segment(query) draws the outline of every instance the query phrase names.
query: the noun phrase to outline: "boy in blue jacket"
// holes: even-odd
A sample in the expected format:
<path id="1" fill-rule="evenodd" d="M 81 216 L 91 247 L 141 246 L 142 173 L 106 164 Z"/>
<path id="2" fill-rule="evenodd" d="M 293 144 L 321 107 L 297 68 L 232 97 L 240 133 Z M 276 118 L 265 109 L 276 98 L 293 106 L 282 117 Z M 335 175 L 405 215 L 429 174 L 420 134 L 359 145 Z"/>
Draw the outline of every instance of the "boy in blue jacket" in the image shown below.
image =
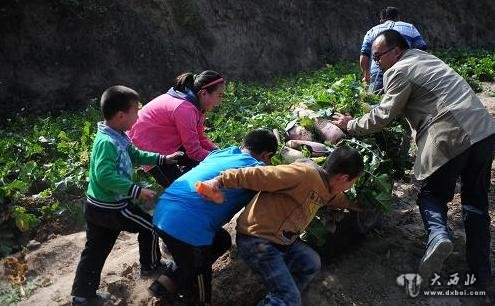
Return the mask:
<path id="1" fill-rule="evenodd" d="M 217 176 L 224 170 L 270 164 L 271 157 L 277 150 L 277 140 L 275 135 L 271 130 L 259 128 L 254 130 L 247 134 L 242 147 L 231 147 L 211 152 L 200 164 L 173 182 L 160 197 L 154 212 L 153 223 L 158 233 L 166 244 L 172 255 L 175 263 L 169 266 L 169 270 L 151 285 L 150 289 L 155 296 L 168 297 L 188 305 L 210 305 L 211 299 L 211 288 L 212 266 L 215 261 L 231 247 L 231 238 L 228 232 L 222 228 L 231 218 L 247 204 L 256 193 L 245 189 L 230 189 L 225 191 L 225 201 L 221 206 L 201 197 L 195 190 L 195 183 L 199 181 L 205 181 Z"/>

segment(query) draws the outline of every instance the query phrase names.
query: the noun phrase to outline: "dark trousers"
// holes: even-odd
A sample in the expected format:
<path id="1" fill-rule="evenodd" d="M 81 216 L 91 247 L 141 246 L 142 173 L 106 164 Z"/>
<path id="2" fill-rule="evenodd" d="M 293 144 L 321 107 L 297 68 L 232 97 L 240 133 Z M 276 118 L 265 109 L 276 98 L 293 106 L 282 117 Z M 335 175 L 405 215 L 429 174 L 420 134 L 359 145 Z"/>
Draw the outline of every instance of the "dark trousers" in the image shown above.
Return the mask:
<path id="1" fill-rule="evenodd" d="M 161 256 L 158 243 L 158 237 L 154 231 L 152 223 L 152 217 L 140 208 L 131 204 L 127 207 L 121 210 L 112 211 L 99 209 L 87 204 L 85 212 L 86 222 L 86 238 L 87 240 L 78 265 L 72 289 L 72 295 L 82 297 L 91 298 L 95 296 L 100 283 L 101 272 L 106 259 L 112 249 L 121 230 L 134 233 L 138 233 L 138 237 L 141 268 L 149 269 L 154 267 L 159 263 Z"/>
<path id="2" fill-rule="evenodd" d="M 447 222 L 447 203 L 453 199 L 457 178 L 461 178 L 461 199 L 466 237 L 466 254 L 468 266 L 477 279 L 478 284 L 485 285 L 491 278 L 490 245 L 490 225 L 488 194 L 490 187 L 491 165 L 494 157 L 495 143 L 495 134 L 474 144 L 467 150 L 444 165 L 423 181 L 420 193 L 418 197 L 418 203 L 428 237 L 428 246 L 442 238 L 450 237 Z"/>
<path id="3" fill-rule="evenodd" d="M 153 176 L 157 183 L 161 185 L 164 188 L 166 188 L 174 181 L 180 176 L 190 170 L 194 167 L 199 164 L 199 162 L 191 159 L 185 155 L 179 158 L 178 162 L 179 163 L 175 165 L 167 164 L 159 166 L 155 166 L 148 171 Z"/>
<path id="4" fill-rule="evenodd" d="M 171 253 L 175 262 L 175 270 L 170 272 L 168 275 L 175 283 L 177 288 L 177 294 L 183 301 L 186 305 L 209 305 L 211 302 L 211 290 L 212 268 L 213 263 L 231 247 L 231 237 L 225 229 L 221 229 L 216 232 L 212 245 L 196 247 L 176 239 L 163 231 L 157 230 L 157 232 L 164 241 Z"/>

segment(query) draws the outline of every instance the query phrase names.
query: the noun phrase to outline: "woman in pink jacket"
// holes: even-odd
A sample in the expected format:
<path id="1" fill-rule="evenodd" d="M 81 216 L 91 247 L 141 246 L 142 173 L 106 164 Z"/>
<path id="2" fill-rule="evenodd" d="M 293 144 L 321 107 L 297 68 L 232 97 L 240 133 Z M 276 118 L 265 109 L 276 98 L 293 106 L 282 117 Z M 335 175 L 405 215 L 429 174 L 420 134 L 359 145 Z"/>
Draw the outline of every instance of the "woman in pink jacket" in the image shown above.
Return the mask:
<path id="1" fill-rule="evenodd" d="M 172 165 L 156 166 L 148 170 L 162 187 L 167 187 L 170 183 L 183 173 L 189 170 L 201 161 L 213 150 L 218 147 L 204 134 L 204 127 L 205 113 L 221 103 L 225 89 L 225 81 L 219 73 L 211 70 L 206 70 L 197 75 L 190 73 L 185 73 L 177 77 L 174 86 L 165 94 L 159 96 L 148 103 L 139 111 L 139 117 L 137 121 L 129 132 L 129 136 L 136 147 L 140 149 L 163 154 L 170 154 L 179 150 L 185 152 L 184 156 L 179 159 L 178 165 Z"/>

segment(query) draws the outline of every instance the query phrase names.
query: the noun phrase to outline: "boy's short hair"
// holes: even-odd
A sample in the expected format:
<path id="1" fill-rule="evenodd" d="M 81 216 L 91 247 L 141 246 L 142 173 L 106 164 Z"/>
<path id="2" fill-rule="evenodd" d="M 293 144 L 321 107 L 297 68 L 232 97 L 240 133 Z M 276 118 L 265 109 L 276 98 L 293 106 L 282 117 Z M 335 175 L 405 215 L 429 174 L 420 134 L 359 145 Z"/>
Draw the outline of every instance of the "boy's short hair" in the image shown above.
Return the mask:
<path id="1" fill-rule="evenodd" d="M 259 154 L 265 152 L 276 153 L 278 147 L 278 143 L 277 138 L 272 130 L 264 128 L 257 128 L 247 134 L 244 138 L 243 142 L 243 146 L 251 152 L 255 154 Z"/>
<path id="2" fill-rule="evenodd" d="M 328 173 L 329 177 L 331 177 L 337 174 L 347 174 L 352 179 L 362 174 L 364 170 L 364 164 L 363 159 L 361 155 L 356 149 L 346 146 L 339 146 L 328 156 L 322 168 Z"/>
<path id="3" fill-rule="evenodd" d="M 385 21 L 387 20 L 398 21 L 400 14 L 400 12 L 398 8 L 396 7 L 385 7 L 380 13 L 380 19 Z"/>
<path id="4" fill-rule="evenodd" d="M 126 112 L 130 109 L 131 105 L 131 101 L 139 101 L 139 94 L 134 90 L 125 86 L 120 85 L 116 85 L 109 88 L 105 90 L 101 97 L 100 104 L 101 111 L 105 120 L 110 120 L 120 111 Z"/>

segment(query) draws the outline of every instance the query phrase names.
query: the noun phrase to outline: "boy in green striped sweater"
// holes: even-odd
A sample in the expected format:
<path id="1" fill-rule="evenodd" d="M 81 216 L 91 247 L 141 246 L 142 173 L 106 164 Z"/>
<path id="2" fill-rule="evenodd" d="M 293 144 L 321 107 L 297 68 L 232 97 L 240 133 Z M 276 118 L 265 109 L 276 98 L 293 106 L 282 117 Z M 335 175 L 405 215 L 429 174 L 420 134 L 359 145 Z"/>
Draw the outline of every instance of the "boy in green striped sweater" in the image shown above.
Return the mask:
<path id="1" fill-rule="evenodd" d="M 120 231 L 137 232 L 138 236 L 141 270 L 141 276 L 150 275 L 161 266 L 160 260 L 161 256 L 158 244 L 158 238 L 153 229 L 152 217 L 140 208 L 132 203 L 132 199 L 140 199 L 146 201 L 152 201 L 156 195 L 154 191 L 139 186 L 132 182 L 133 166 L 142 165 L 157 165 L 177 163 L 177 159 L 183 152 L 177 152 L 167 156 L 139 150 L 132 145 L 130 140 L 124 132 L 130 129 L 137 119 L 139 94 L 135 91 L 125 86 L 114 86 L 107 89 L 101 97 L 101 109 L 105 122 L 98 122 L 98 131 L 95 137 L 90 159 L 89 182 L 85 212 L 87 240 L 77 269 L 72 289 L 72 305 L 87 305 L 92 304 L 103 297 L 96 292 L 99 286 L 101 272 L 106 259 L 112 249 Z"/>

